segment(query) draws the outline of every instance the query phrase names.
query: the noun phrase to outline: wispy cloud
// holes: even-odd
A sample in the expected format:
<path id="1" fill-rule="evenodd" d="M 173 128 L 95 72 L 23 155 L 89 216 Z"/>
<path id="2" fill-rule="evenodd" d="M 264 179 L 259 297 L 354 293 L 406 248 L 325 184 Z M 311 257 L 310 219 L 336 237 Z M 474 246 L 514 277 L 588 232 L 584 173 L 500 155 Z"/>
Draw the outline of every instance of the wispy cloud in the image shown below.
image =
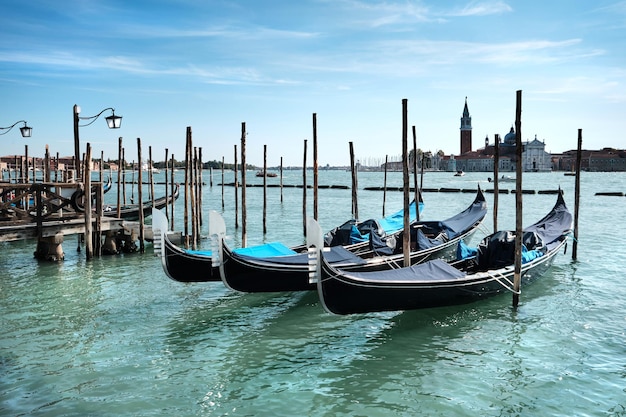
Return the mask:
<path id="1" fill-rule="evenodd" d="M 602 77 L 581 76 L 570 77 L 555 79 L 549 87 L 535 91 L 539 96 L 548 97 L 553 97 L 558 96 L 563 97 L 568 96 L 572 97 L 585 96 L 603 97 L 607 101 L 615 103 L 626 102 L 626 93 L 624 93 L 621 83 L 614 79 Z"/>
<path id="2" fill-rule="evenodd" d="M 153 26 L 139 25 L 125 26 L 118 27 L 117 34 L 118 37 L 125 37 L 145 39 L 210 38 L 245 39 L 267 40 L 286 39 L 300 39 L 315 38 L 321 34 L 318 32 L 313 32 L 290 30 L 284 30 L 256 25 L 240 25 L 230 24 L 228 25 L 216 25 L 204 28 L 188 29 L 182 29 L 170 27 Z"/>
<path id="3" fill-rule="evenodd" d="M 307 49 L 278 53 L 272 50 L 256 55 L 233 55 L 227 60 L 202 60 L 187 56 L 171 59 L 161 59 L 157 56 L 148 56 L 120 54 L 107 56 L 87 55 L 65 51 L 39 51 L 12 53 L 0 52 L 0 62 L 7 62 L 45 67 L 58 72 L 68 71 L 95 70 L 115 71 L 128 74 L 194 78 L 202 83 L 219 84 L 268 85 L 295 86 L 331 74 L 358 75 L 374 75 L 400 77 L 417 76 L 461 65 L 479 64 L 509 67 L 520 64 L 529 64 L 534 68 L 541 65 L 576 61 L 604 54 L 602 50 L 586 50 L 580 47 L 581 39 L 569 39 L 560 41 L 540 40 L 494 43 L 455 41 L 399 39 L 374 42 L 366 41 L 355 44 L 349 49 L 332 49 L 311 54 Z M 346 80 L 339 80 L 345 85 Z"/>
<path id="4" fill-rule="evenodd" d="M 502 1 L 485 1 L 483 2 L 472 2 L 461 8 L 450 12 L 449 16 L 482 16 L 498 14 L 508 13 L 513 11 L 512 7 Z"/>
<path id="5" fill-rule="evenodd" d="M 357 0 L 320 0 L 320 2 L 330 4 L 339 11 L 345 11 L 349 21 L 353 21 L 359 25 L 369 27 L 379 27 L 397 24 L 435 21 L 440 19 L 432 14 L 430 8 L 426 6 L 420 1 L 408 1 L 397 3 L 387 1 L 369 2 Z"/>

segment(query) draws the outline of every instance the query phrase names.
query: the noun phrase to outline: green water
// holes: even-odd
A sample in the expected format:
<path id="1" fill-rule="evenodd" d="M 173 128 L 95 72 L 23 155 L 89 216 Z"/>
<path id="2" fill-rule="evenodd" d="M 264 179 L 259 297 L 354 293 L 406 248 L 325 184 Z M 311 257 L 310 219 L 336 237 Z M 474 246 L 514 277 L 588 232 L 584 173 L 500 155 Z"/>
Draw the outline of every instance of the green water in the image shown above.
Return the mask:
<path id="1" fill-rule="evenodd" d="M 181 284 L 167 279 L 149 243 L 144 254 L 123 255 L 85 261 L 84 251 L 76 252 L 76 237 L 67 237 L 63 245 L 67 259 L 57 264 L 33 260 L 34 241 L 0 244 L 0 264 L 5 272 L 0 280 L 0 416 L 297 416 L 626 416 L 626 285 L 622 284 L 625 254 L 621 233 L 626 227 L 626 197 L 595 197 L 597 191 L 626 191 L 626 174 L 583 173 L 578 261 L 571 261 L 571 245 L 542 279 L 523 289 L 520 308 L 514 311 L 509 294 L 466 306 L 339 317 L 324 312 L 315 293 L 240 294 L 227 290 L 221 283 Z M 248 244 L 277 240 L 293 245 L 302 241 L 302 189 L 284 189 L 281 204 L 279 188 L 268 189 L 267 236 L 262 235 L 263 188 L 248 189 Z M 319 190 L 320 224 L 326 230 L 350 218 L 351 190 Z M 474 195 L 470 193 L 425 193 L 424 219 L 443 219 L 467 207 Z M 547 190 L 562 186 L 571 211 L 574 205 L 574 178 L 557 173 L 524 175 L 524 189 Z M 360 173 L 359 210 L 361 217 L 380 217 L 383 193 L 362 191 L 362 187 L 382 185 L 382 173 Z M 485 173 L 470 173 L 460 178 L 448 173 L 427 173 L 424 187 L 491 188 Z M 556 195 L 524 195 L 524 225 L 540 218 L 553 206 Z M 205 170 L 204 210 L 221 210 L 221 173 L 214 173 L 212 188 Z M 233 245 L 241 242 L 241 229 L 234 230 L 233 188 L 225 187 L 225 217 Z M 514 228 L 514 195 L 500 195 L 500 228 Z M 350 172 L 320 172 L 320 184 L 350 184 Z M 402 193 L 389 192 L 386 203 L 388 213 L 401 207 Z M 491 210 L 476 240 L 492 229 Z M 287 172 L 285 182 L 301 182 L 301 171 Z M 182 196 L 177 203 L 177 229 L 182 229 Z M 389 185 L 401 185 L 400 173 L 389 174 Z M 486 194 L 491 209 L 494 195 Z M 312 191 L 307 196 L 311 213 Z"/>

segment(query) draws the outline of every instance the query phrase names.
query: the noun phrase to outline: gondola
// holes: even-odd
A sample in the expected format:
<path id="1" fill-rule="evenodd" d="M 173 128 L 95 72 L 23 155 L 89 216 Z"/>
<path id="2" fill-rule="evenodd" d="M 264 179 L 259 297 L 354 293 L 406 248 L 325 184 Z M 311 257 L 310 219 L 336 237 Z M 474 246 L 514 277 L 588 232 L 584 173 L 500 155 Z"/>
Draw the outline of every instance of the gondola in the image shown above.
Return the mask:
<path id="1" fill-rule="evenodd" d="M 132 204 L 130 205 L 122 205 L 120 211 L 120 218 L 127 220 L 139 220 L 139 204 Z M 84 204 L 84 191 L 81 189 L 75 191 L 70 198 L 72 208 L 78 213 L 84 213 L 85 209 Z M 169 196 L 164 196 L 154 200 L 154 208 L 161 209 L 170 204 L 178 198 L 179 194 L 179 185 L 176 183 L 173 194 Z M 103 207 L 103 215 L 107 217 L 117 218 L 117 206 L 113 205 L 107 205 Z M 144 216 L 146 217 L 150 215 L 153 204 L 151 200 L 143 202 L 142 206 Z M 110 176 L 106 184 L 104 184 L 104 194 L 111 189 L 111 179 Z M 92 192 L 92 200 L 96 197 Z M 92 203 L 92 209 L 94 206 Z"/>
<path id="2" fill-rule="evenodd" d="M 104 185 L 103 183 L 103 193 L 106 194 L 112 187 L 112 179 L 110 175 L 107 179 L 107 181 Z"/>
<path id="3" fill-rule="evenodd" d="M 513 290 L 514 267 L 515 233 L 503 231 L 484 238 L 478 246 L 476 253 L 453 262 L 447 262 L 438 259 L 409 267 L 379 272 L 353 272 L 341 270 L 329 263 L 325 252 L 316 249 L 311 259 L 320 300 L 326 311 L 337 314 L 346 314 L 406 310 L 464 304 Z M 556 204 L 544 218 L 524 230 L 523 262 L 521 272 L 521 282 L 526 285 L 541 276 L 553 262 L 554 258 L 566 244 L 572 227 L 572 217 L 559 191 Z M 319 226 L 315 229 L 315 221 L 308 225 L 311 234 L 310 241 L 316 248 L 320 248 Z"/>
<path id="4" fill-rule="evenodd" d="M 144 218 L 152 214 L 152 208 L 161 209 L 170 204 L 178 198 L 179 194 L 179 185 L 176 183 L 173 194 L 168 196 L 163 196 L 154 200 L 154 205 L 151 200 L 149 201 L 144 201 L 142 206 Z M 121 206 L 120 213 L 120 218 L 127 220 L 138 220 L 140 207 L 137 203 L 133 205 L 127 205 Z M 117 207 L 114 205 L 108 205 L 104 207 L 104 216 L 117 218 Z"/>
<path id="5" fill-rule="evenodd" d="M 218 258 L 222 261 L 219 266 L 221 279 L 228 288 L 242 292 L 315 291 L 315 284 L 309 281 L 308 253 L 297 253 L 268 256 L 255 250 L 240 249 L 231 250 L 222 238 L 222 243 L 217 245 L 219 251 Z M 482 191 L 479 187 L 475 199 L 469 207 L 457 215 L 442 221 L 419 221 L 414 223 L 412 229 L 419 238 L 415 240 L 418 244 L 411 253 L 411 262 L 416 263 L 448 255 L 456 250 L 456 242 L 473 234 L 481 223 L 487 211 L 486 203 Z M 390 247 L 386 243 L 373 242 L 381 237 L 371 232 L 370 237 L 370 250 L 354 253 L 341 246 L 327 246 L 326 259 L 336 267 L 350 271 L 373 270 L 384 270 L 397 267 L 404 257 L 401 251 L 402 239 L 400 235 L 388 240 L 392 242 Z"/>
<path id="6" fill-rule="evenodd" d="M 277 177 L 277 173 L 268 171 L 260 170 L 255 173 L 256 177 Z"/>
<path id="7" fill-rule="evenodd" d="M 152 211 L 152 226 L 154 238 L 153 242 L 155 255 L 160 258 L 164 272 L 170 278 L 175 281 L 188 283 L 217 281 L 221 280 L 218 268 L 212 266 L 212 251 L 192 250 L 181 248 L 172 242 L 168 235 L 168 220 L 165 214 L 161 210 L 154 208 Z"/>
<path id="8" fill-rule="evenodd" d="M 204 282 L 221 281 L 219 269 L 212 264 L 213 250 L 192 250 L 181 248 L 172 242 L 167 233 L 168 229 L 167 219 L 163 213 L 158 210 L 153 210 L 153 227 L 157 249 L 156 253 L 160 258 L 165 274 L 171 279 L 181 282 Z M 403 209 L 376 221 L 372 220 L 357 223 L 351 220 L 325 234 L 326 245 L 343 246 L 348 251 L 355 253 L 367 251 L 370 229 L 374 224 L 379 225 L 381 229 L 378 233 L 386 237 L 398 234 L 403 228 L 401 221 L 404 213 Z M 274 256 L 306 252 L 306 246 L 302 245 L 290 248 L 278 243 L 274 243 L 235 250 L 240 252 L 253 251 L 258 255 L 262 252 L 266 256 Z M 411 222 L 416 222 L 416 205 L 414 201 L 410 204 L 409 211 Z M 424 207 L 424 203 L 420 200 L 419 205 L 420 214 Z M 346 235 L 345 230 L 352 231 Z M 209 234 L 214 234 L 210 230 Z"/>

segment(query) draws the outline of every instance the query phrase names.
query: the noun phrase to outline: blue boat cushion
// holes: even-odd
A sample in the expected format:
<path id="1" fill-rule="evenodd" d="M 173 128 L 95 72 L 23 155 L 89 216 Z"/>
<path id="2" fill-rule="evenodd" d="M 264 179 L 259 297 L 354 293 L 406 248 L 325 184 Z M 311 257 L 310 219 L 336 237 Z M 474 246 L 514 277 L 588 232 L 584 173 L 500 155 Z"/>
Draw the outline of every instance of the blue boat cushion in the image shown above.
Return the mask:
<path id="1" fill-rule="evenodd" d="M 327 248 L 329 252 L 324 252 L 324 257 L 330 264 L 365 264 L 366 262 L 363 258 L 359 257 L 351 252 L 340 246 Z M 256 256 L 243 255 L 237 252 L 236 255 L 243 258 L 248 257 L 267 263 L 298 265 L 307 265 L 309 261 L 308 253 L 298 253 L 289 255 L 281 256 L 255 257 Z"/>
<path id="2" fill-rule="evenodd" d="M 186 249 L 185 252 L 189 254 L 198 255 L 200 255 L 210 257 L 212 256 L 212 251 L 210 250 L 196 250 Z"/>
<path id="3" fill-rule="evenodd" d="M 404 210 L 400 210 L 391 215 L 378 220 L 379 225 L 383 229 L 386 234 L 394 233 L 403 229 L 404 225 Z M 416 211 L 416 205 L 414 199 L 409 205 L 409 221 L 410 223 L 414 222 L 417 218 Z M 420 212 L 423 207 L 424 203 L 420 202 Z"/>
<path id="4" fill-rule="evenodd" d="M 456 255 L 456 259 L 458 260 L 462 260 L 474 257 L 476 256 L 478 252 L 477 248 L 468 246 L 463 240 L 460 240 L 457 246 Z"/>
<path id="5" fill-rule="evenodd" d="M 514 264 L 515 254 L 515 232 L 509 231 L 500 231 L 484 238 L 479 244 L 477 248 L 477 256 L 478 270 L 483 271 L 490 269 L 497 269 Z M 534 232 L 524 232 L 522 240 L 522 263 L 528 262 L 544 254 L 542 249 L 543 245 L 541 238 Z"/>
<path id="6" fill-rule="evenodd" d="M 325 234 L 324 240 L 326 246 L 343 246 L 363 242 L 367 242 L 370 238 L 370 233 L 374 232 L 382 237 L 395 233 L 403 229 L 404 210 L 399 211 L 382 219 L 370 219 L 360 222 L 353 219 L 348 221 Z M 409 206 L 409 214 L 410 222 L 416 221 L 416 205 L 414 201 Z M 423 203 L 420 202 L 420 211 L 423 207 Z"/>
<path id="7" fill-rule="evenodd" d="M 259 258 L 278 256 L 293 255 L 297 253 L 291 249 L 283 244 L 279 242 L 271 242 L 262 245 L 240 248 L 233 250 L 233 252 L 240 255 L 244 255 L 252 257 L 261 257 Z"/>
<path id="8" fill-rule="evenodd" d="M 377 234 L 382 232 L 382 229 L 376 219 L 370 219 L 360 223 L 357 223 L 354 219 L 348 221 L 327 233 L 324 238 L 326 246 L 343 246 L 368 241 L 370 233 L 373 231 Z"/>

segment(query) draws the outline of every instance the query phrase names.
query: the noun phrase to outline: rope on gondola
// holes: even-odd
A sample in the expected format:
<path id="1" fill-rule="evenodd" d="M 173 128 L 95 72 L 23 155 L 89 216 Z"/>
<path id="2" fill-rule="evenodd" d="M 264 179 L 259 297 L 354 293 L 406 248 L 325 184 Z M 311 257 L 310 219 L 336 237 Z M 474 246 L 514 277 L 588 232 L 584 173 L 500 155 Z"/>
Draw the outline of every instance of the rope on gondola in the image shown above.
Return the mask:
<path id="1" fill-rule="evenodd" d="M 497 278 L 496 274 L 487 273 L 487 275 L 491 277 L 496 281 L 504 288 L 514 294 L 520 295 L 521 293 L 521 289 L 517 292 L 513 287 L 513 282 L 512 282 L 508 279 L 507 279 L 505 275 L 501 273 L 497 274 L 498 276 L 499 274 L 501 278 Z M 503 283 L 500 279 L 506 280 L 507 284 Z"/>

